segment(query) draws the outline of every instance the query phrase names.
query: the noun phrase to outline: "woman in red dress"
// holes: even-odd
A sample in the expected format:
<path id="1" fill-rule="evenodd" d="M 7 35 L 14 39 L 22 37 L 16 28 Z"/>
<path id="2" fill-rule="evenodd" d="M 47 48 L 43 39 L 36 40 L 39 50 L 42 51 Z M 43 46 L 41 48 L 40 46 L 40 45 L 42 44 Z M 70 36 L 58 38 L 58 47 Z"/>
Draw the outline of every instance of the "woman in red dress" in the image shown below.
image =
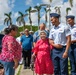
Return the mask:
<path id="1" fill-rule="evenodd" d="M 48 75 L 52 75 L 53 73 L 53 65 L 52 60 L 50 56 L 50 51 L 52 48 L 53 47 L 49 45 L 49 41 L 46 37 L 46 32 L 45 31 L 41 31 L 40 34 L 41 39 L 37 41 L 37 42 L 33 50 L 33 52 L 34 52 L 32 56 L 34 56 L 32 57 L 36 56 L 35 63 L 35 72 L 39 75 L 44 75 L 44 74 Z M 51 48 L 50 49 L 50 47 L 51 47 Z"/>

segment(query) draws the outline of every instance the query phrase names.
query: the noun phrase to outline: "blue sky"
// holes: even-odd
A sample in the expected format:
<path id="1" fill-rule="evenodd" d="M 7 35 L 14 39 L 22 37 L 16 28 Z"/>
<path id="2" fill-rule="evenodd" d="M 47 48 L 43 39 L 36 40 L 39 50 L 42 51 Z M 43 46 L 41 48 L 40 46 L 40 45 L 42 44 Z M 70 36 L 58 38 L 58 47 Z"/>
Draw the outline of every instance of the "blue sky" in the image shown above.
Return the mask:
<path id="1" fill-rule="evenodd" d="M 34 6 L 44 3 L 49 3 L 49 0 L 0 0 L 0 9 L 2 9 L 2 11 L 0 13 L 0 19 L 1 17 L 0 24 L 0 30 L 1 30 L 6 26 L 4 25 L 3 24 L 3 19 L 5 18 L 4 13 L 8 13 L 8 12 L 12 11 L 13 15 L 12 14 L 13 22 L 15 25 L 16 23 L 16 18 L 19 16 L 18 11 L 20 11 L 24 13 L 25 13 L 25 10 L 30 6 L 34 7 Z M 37 24 L 37 13 L 33 14 L 32 13 L 32 18 L 33 22 L 36 22 Z M 59 2 L 63 1 L 62 2 L 64 1 L 65 2 L 67 2 L 67 0 L 53 0 L 53 5 L 58 3 L 59 5 Z M 42 11 L 41 14 L 41 22 L 44 22 L 44 19 L 43 21 L 45 12 L 42 10 L 40 11 Z M 25 20 L 28 22 L 28 16 Z M 34 16 L 35 16 L 35 17 L 34 18 Z"/>

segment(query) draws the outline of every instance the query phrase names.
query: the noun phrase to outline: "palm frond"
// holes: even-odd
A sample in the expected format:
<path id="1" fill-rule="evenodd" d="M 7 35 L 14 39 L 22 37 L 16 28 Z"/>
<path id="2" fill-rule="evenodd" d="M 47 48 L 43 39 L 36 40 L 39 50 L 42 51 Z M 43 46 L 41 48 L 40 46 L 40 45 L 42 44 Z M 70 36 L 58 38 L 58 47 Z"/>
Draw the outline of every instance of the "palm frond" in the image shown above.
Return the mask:
<path id="1" fill-rule="evenodd" d="M 34 6 L 34 8 L 38 8 L 38 6 Z"/>
<path id="2" fill-rule="evenodd" d="M 66 13 L 68 16 L 68 11 L 72 9 L 69 7 L 67 8 L 66 9 Z"/>
<path id="3" fill-rule="evenodd" d="M 37 10 L 31 10 L 31 13 L 37 12 Z"/>
<path id="4" fill-rule="evenodd" d="M 41 10 L 41 6 L 37 6 L 33 7 L 38 10 L 36 11 L 40 11 Z"/>
<path id="5" fill-rule="evenodd" d="M 32 7 L 29 7 L 29 8 L 24 11 L 26 12 L 30 12 L 32 9 Z"/>
<path id="6" fill-rule="evenodd" d="M 18 20 L 22 17 L 20 16 L 18 17 L 17 17 L 16 21 L 20 21 Z"/>
<path id="7" fill-rule="evenodd" d="M 73 7 L 73 0 L 69 0 L 70 6 Z"/>
<path id="8" fill-rule="evenodd" d="M 49 0 L 51 4 L 52 1 L 53 0 Z"/>
<path id="9" fill-rule="evenodd" d="M 5 13 L 3 14 L 8 17 L 9 17 L 9 14 Z"/>
<path id="10" fill-rule="evenodd" d="M 29 16 L 27 15 L 29 14 L 24 14 L 24 16 L 23 17 Z"/>
<path id="11" fill-rule="evenodd" d="M 22 16 L 25 15 L 23 13 L 19 11 L 18 13 Z"/>
<path id="12" fill-rule="evenodd" d="M 48 9 L 44 8 L 45 11 Z"/>
<path id="13" fill-rule="evenodd" d="M 9 16 L 13 15 L 12 14 L 12 12 L 9 12 Z"/>
<path id="14" fill-rule="evenodd" d="M 7 22 L 7 27 L 9 24 L 9 19 Z"/>
<path id="15" fill-rule="evenodd" d="M 9 21 L 9 20 L 10 19 L 6 18 L 4 20 L 4 26 L 6 23 L 8 27 Z"/>
<path id="16" fill-rule="evenodd" d="M 8 18 L 5 18 L 4 21 L 4 26 L 8 20 Z"/>

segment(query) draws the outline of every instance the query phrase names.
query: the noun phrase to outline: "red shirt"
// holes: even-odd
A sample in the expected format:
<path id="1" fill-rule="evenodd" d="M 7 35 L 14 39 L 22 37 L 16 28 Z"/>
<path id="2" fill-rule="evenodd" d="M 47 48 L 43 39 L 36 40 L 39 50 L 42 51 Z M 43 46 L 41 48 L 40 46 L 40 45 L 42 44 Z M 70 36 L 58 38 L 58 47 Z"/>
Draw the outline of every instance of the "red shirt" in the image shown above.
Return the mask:
<path id="1" fill-rule="evenodd" d="M 21 50 L 22 52 L 21 46 L 16 40 L 13 36 L 5 35 L 2 40 L 2 51 L 0 55 L 0 60 L 6 61 L 9 62 L 13 61 L 14 58 L 18 60 L 22 59 L 21 58 Z"/>

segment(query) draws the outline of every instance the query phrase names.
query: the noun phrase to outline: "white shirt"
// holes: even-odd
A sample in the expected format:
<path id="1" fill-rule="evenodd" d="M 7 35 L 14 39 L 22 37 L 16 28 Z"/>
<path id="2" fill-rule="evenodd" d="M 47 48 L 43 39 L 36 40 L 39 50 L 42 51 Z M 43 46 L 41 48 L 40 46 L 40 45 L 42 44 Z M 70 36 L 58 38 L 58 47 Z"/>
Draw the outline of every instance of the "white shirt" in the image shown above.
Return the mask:
<path id="1" fill-rule="evenodd" d="M 71 40 L 76 40 L 76 24 L 72 25 L 74 26 L 70 26 L 71 36 Z"/>
<path id="2" fill-rule="evenodd" d="M 16 40 L 20 45 L 21 36 L 20 36 L 16 38 Z"/>
<path id="3" fill-rule="evenodd" d="M 71 33 L 69 27 L 64 25 L 62 23 L 57 26 L 58 27 L 54 26 L 51 30 L 50 33 L 49 38 L 53 40 L 55 44 L 60 44 L 64 46 L 65 46 L 67 41 L 66 37 L 70 35 L 71 35 Z"/>

